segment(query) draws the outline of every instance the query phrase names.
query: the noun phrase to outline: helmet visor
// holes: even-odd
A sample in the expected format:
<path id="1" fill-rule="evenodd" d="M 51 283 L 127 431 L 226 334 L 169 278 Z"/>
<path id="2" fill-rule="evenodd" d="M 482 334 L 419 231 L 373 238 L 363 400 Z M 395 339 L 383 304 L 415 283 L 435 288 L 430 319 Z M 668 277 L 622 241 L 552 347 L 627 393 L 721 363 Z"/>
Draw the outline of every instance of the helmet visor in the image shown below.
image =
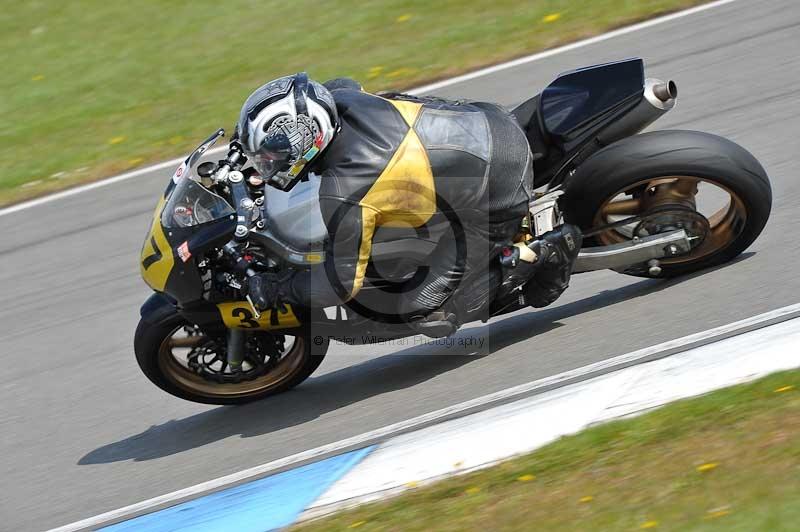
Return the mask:
<path id="1" fill-rule="evenodd" d="M 292 146 L 288 137 L 282 133 L 278 133 L 264 138 L 256 153 L 251 156 L 252 163 L 254 167 L 264 179 L 268 179 L 280 172 L 286 172 L 291 166 L 293 161 L 292 152 Z"/>

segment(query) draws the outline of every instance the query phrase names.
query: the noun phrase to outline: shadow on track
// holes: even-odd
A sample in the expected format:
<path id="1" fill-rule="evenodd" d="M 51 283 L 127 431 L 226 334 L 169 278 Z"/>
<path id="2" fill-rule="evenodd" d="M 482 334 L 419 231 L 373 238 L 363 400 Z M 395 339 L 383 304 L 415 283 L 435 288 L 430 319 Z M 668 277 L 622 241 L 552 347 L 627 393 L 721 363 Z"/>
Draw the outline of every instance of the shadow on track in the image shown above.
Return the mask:
<path id="1" fill-rule="evenodd" d="M 392 391 L 414 386 L 480 358 L 479 356 L 459 354 L 444 356 L 417 354 L 418 348 L 411 348 L 345 368 L 310 379 L 298 388 L 268 399 L 241 406 L 223 407 L 153 426 L 141 433 L 98 448 L 80 459 L 78 465 L 98 464 L 129 460 L 144 461 L 180 453 L 236 435 L 243 437 L 253 437 L 302 424 L 343 407 Z"/>
<path id="2" fill-rule="evenodd" d="M 184 452 L 233 436 L 254 437 L 299 425 L 341 408 L 389 392 L 410 387 L 482 358 L 502 348 L 561 327 L 559 320 L 656 293 L 698 276 L 749 258 L 754 253 L 746 253 L 727 265 L 688 276 L 669 280 L 645 279 L 614 290 L 608 290 L 584 299 L 546 310 L 526 312 L 486 325 L 463 330 L 452 338 L 485 338 L 483 349 L 475 349 L 457 341 L 450 347 L 436 347 L 435 343 L 406 349 L 310 379 L 298 388 L 277 396 L 244 406 L 222 407 L 151 427 L 143 432 L 97 448 L 80 459 L 78 465 L 99 464 L 130 460 L 145 461 Z"/>

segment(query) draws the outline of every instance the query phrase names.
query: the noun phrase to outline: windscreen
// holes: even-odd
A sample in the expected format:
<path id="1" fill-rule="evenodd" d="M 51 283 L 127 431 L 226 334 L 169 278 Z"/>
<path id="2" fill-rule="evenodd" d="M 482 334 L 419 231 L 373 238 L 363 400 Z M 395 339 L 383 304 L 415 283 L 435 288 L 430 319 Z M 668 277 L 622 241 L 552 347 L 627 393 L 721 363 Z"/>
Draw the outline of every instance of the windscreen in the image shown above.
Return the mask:
<path id="1" fill-rule="evenodd" d="M 178 182 L 161 214 L 161 223 L 164 228 L 180 228 L 191 227 L 236 214 L 234 210 L 225 199 L 213 193 L 189 177 L 183 177 Z"/>

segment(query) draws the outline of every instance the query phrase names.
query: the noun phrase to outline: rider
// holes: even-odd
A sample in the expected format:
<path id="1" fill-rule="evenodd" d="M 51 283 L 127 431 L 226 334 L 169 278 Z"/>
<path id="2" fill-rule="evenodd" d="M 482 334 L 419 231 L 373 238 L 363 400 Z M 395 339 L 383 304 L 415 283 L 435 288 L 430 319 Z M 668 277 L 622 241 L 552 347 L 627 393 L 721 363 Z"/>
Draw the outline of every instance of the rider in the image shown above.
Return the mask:
<path id="1" fill-rule="evenodd" d="M 533 192 L 532 155 L 524 132 L 508 112 L 492 103 L 456 101 L 394 93 L 378 95 L 367 93 L 353 79 L 335 79 L 320 85 L 303 73 L 270 81 L 251 94 L 243 106 L 237 126 L 238 139 L 254 168 L 270 185 L 286 192 L 311 173 L 320 176 L 319 205 L 329 236 L 324 264 L 298 272 L 286 282 L 266 273 L 250 278 L 248 291 L 257 308 L 274 308 L 285 302 L 326 307 L 358 299 L 370 259 L 373 237 L 378 229 L 412 228 L 436 244 L 423 280 L 410 279 L 400 291 L 395 315 L 424 335 L 436 337 L 452 334 L 462 323 L 490 315 L 490 302 L 498 300 L 498 291 L 514 301 L 520 300 L 516 288 L 529 281 L 522 292 L 532 306 L 544 306 L 554 301 L 566 288 L 581 241 L 580 232 L 568 224 L 526 243 L 533 253 L 523 253 L 523 259 L 500 266 L 497 257 L 514 250 Z M 438 228 L 445 225 L 454 233 L 444 237 Z"/>

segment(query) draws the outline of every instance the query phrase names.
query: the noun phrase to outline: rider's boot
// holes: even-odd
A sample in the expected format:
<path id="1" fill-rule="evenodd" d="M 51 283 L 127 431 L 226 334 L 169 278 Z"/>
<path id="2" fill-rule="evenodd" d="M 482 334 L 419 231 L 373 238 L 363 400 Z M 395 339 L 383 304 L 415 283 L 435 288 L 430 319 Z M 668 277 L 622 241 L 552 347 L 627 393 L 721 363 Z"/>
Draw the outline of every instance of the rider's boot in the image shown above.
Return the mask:
<path id="1" fill-rule="evenodd" d="M 436 276 L 432 281 L 417 287 L 412 291 L 403 294 L 399 301 L 398 312 L 408 326 L 418 333 L 433 338 L 445 337 L 455 333 L 460 325 L 452 302 L 451 275 L 444 275 Z"/>
<path id="2" fill-rule="evenodd" d="M 539 308 L 547 306 L 556 301 L 568 286 L 574 264 L 582 244 L 582 235 L 578 227 L 568 224 L 564 225 L 541 236 L 529 246 L 538 256 L 538 267 L 535 273 L 525 286 L 524 291 L 526 300 L 531 306 Z"/>
<path id="3" fill-rule="evenodd" d="M 411 328 L 416 332 L 432 338 L 441 338 L 449 336 L 455 333 L 459 327 L 458 321 L 456 315 L 446 309 L 440 309 L 431 312 L 424 316 L 416 316 L 411 318 L 408 323 Z"/>
<path id="4" fill-rule="evenodd" d="M 565 224 L 557 229 L 547 232 L 534 241 L 504 249 L 501 263 L 504 267 L 503 282 L 499 287 L 500 293 L 510 292 L 519 286 L 524 285 L 525 298 L 532 307 L 544 307 L 555 301 L 567 288 L 574 263 L 582 244 L 582 234 L 576 226 Z M 412 329 L 421 334 L 434 338 L 446 337 L 455 333 L 460 325 L 456 310 L 449 307 L 454 298 L 450 298 L 439 309 L 411 317 L 408 322 Z M 499 277 L 496 283 L 500 284 Z"/>

